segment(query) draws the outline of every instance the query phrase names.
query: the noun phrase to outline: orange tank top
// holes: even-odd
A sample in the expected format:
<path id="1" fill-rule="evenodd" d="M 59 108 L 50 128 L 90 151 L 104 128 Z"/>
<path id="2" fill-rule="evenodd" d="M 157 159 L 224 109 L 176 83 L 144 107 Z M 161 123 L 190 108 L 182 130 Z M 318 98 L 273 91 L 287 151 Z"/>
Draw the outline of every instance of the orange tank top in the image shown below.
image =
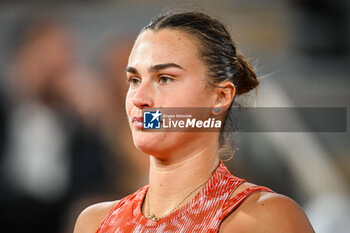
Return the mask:
<path id="1" fill-rule="evenodd" d="M 263 186 L 256 186 L 250 187 L 229 199 L 235 189 L 246 180 L 233 176 L 224 164 L 220 160 L 220 164 L 211 177 L 196 196 L 183 206 L 156 222 L 144 216 L 141 211 L 141 207 L 149 185 L 144 186 L 134 193 L 122 199 L 118 203 L 108 214 L 95 233 L 145 232 L 149 233 L 172 232 L 218 232 L 220 225 L 227 215 L 234 211 L 238 206 L 242 204 L 247 197 L 254 192 L 264 190 L 262 191 L 274 192 L 270 189 Z"/>

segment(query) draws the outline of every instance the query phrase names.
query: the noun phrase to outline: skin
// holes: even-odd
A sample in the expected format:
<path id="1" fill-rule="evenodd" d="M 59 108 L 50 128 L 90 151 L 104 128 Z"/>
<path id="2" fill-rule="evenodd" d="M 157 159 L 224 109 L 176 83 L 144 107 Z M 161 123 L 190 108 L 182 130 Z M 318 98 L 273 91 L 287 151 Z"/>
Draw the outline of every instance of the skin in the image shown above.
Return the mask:
<path id="1" fill-rule="evenodd" d="M 142 213 L 147 216 L 150 212 L 159 217 L 167 213 L 179 204 L 191 191 L 210 178 L 219 162 L 217 153 L 219 133 L 196 133 L 166 132 L 152 133 L 141 131 L 131 119 L 135 116 L 141 116 L 142 109 L 148 107 L 211 107 L 228 108 L 235 94 L 235 87 L 229 80 L 220 84 L 223 88 L 211 87 L 207 82 L 207 67 L 199 57 L 198 46 L 194 38 L 185 32 L 176 30 L 163 29 L 156 32 L 148 30 L 141 33 L 135 43 L 129 59 L 127 76 L 131 83 L 126 100 L 126 109 L 129 120 L 135 146 L 142 151 L 150 156 L 149 190 L 142 208 Z M 251 194 L 242 205 L 225 219 L 220 228 L 219 232 L 296 232 L 301 233 L 314 232 L 306 216 L 298 204 L 289 198 L 282 195 L 261 191 Z M 94 205 L 83 211 L 79 217 L 76 224 L 75 233 L 86 232 L 95 232 L 109 211 L 118 202 L 108 202 Z M 157 70 L 150 68 L 160 64 L 167 64 L 172 62 L 183 68 L 173 67 Z M 255 185 L 247 182 L 239 186 L 232 195 L 232 197 L 250 186 Z M 185 204 L 201 190 L 199 189 L 187 198 L 179 208 Z"/>

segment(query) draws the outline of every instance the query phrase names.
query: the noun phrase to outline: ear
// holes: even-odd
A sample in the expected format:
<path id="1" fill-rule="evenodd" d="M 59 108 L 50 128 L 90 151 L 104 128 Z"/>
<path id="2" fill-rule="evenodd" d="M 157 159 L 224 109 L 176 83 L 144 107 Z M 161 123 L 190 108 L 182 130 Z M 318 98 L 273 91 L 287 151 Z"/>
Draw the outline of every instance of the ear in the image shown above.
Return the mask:
<path id="1" fill-rule="evenodd" d="M 236 89 L 234 85 L 231 81 L 227 80 L 223 82 L 218 85 L 221 86 L 216 88 L 216 92 L 214 104 L 214 109 L 224 109 L 226 110 L 231 104 L 233 100 L 236 93 Z M 220 112 L 216 112 L 217 115 Z"/>

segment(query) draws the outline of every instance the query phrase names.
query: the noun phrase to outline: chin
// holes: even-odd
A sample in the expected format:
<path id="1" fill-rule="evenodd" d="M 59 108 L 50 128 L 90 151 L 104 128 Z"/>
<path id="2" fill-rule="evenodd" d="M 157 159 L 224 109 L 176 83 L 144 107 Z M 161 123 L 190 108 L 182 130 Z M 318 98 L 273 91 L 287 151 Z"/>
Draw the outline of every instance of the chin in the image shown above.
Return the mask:
<path id="1" fill-rule="evenodd" d="M 159 133 L 149 132 L 147 133 L 143 132 L 139 132 L 134 135 L 133 136 L 133 140 L 135 145 L 137 149 L 145 153 L 150 155 L 154 155 L 160 153 L 160 151 L 159 151 L 163 146 L 164 135 L 159 135 Z"/>

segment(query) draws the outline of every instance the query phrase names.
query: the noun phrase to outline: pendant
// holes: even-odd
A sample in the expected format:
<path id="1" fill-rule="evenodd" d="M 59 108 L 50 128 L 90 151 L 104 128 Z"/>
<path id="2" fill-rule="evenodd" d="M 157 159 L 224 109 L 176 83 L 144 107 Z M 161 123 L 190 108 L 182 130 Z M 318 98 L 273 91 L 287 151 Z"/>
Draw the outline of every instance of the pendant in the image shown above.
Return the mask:
<path id="1" fill-rule="evenodd" d="M 152 215 L 147 216 L 147 218 L 152 219 L 152 220 L 157 222 L 158 221 L 161 219 L 156 218 L 154 214 L 150 214 Z"/>

